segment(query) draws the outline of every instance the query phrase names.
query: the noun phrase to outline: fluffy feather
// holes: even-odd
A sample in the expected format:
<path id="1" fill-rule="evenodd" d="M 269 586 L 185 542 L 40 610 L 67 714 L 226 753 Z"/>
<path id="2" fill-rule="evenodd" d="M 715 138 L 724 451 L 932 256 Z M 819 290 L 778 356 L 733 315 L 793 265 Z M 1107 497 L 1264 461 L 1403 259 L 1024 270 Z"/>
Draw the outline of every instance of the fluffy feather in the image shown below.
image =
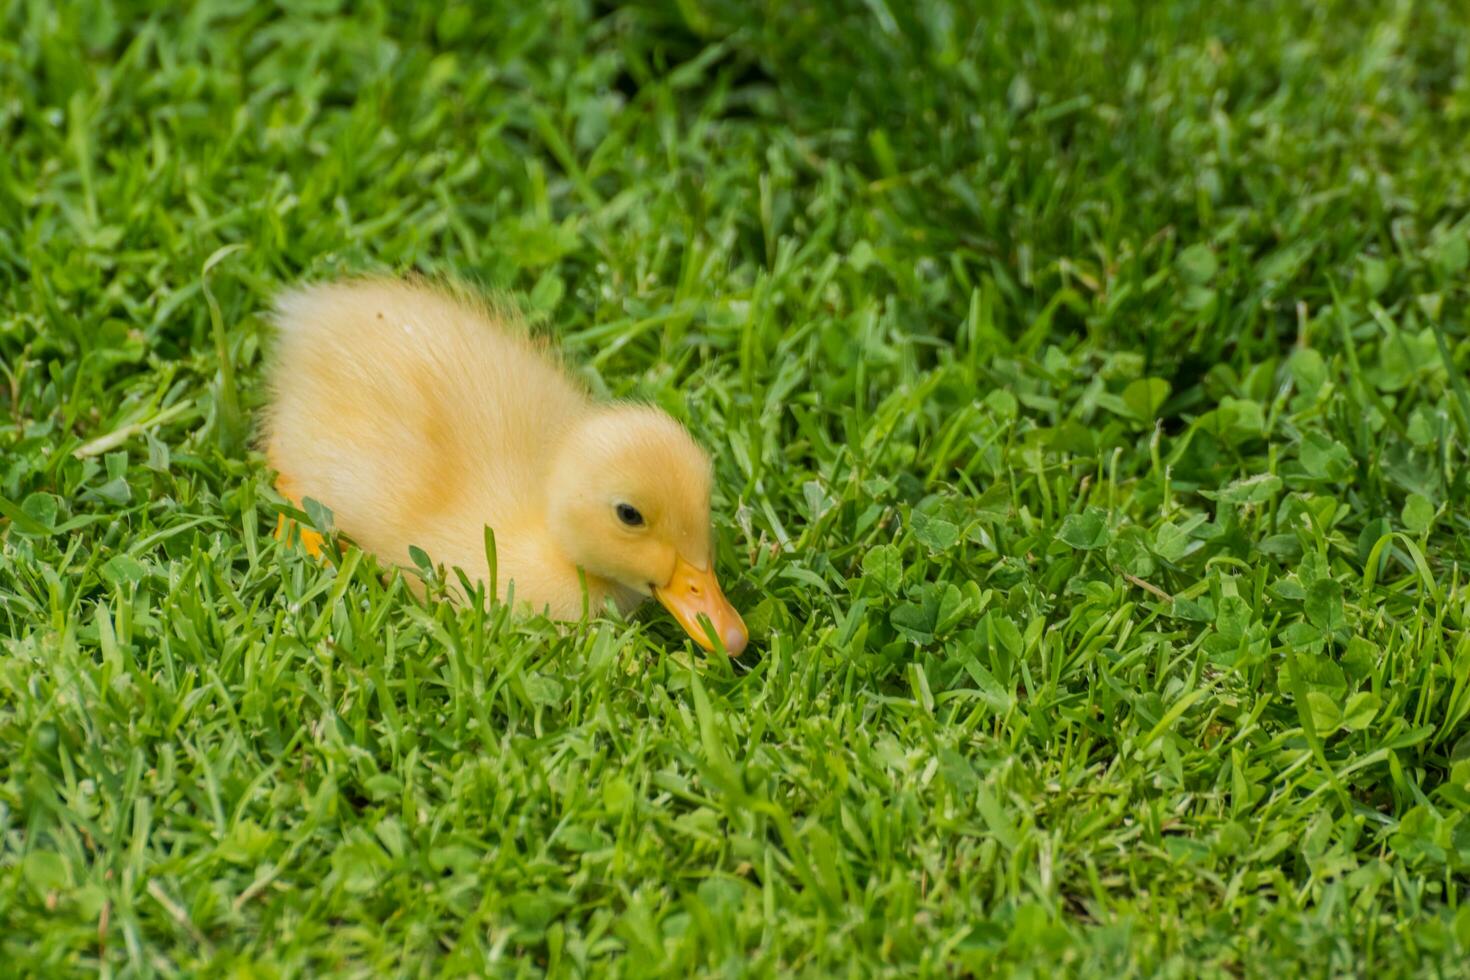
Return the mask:
<path id="1" fill-rule="evenodd" d="M 362 547 L 392 562 L 406 562 L 409 545 L 417 545 L 438 562 L 487 580 L 482 528 L 495 528 L 502 597 L 514 582 L 514 596 L 561 619 L 579 616 L 583 599 L 578 567 L 585 569 L 589 598 L 595 607 L 610 598 L 627 610 L 673 580 L 676 563 L 707 571 L 718 596 L 709 547 L 709 459 L 676 421 L 654 408 L 628 404 L 598 405 L 509 314 L 462 294 L 416 282 L 369 279 L 308 286 L 280 296 L 273 314 L 279 336 L 271 370 L 272 400 L 265 418 L 265 446 L 282 491 L 298 501 L 309 496 L 332 509 L 337 527 Z M 620 521 L 618 507 L 635 505 L 644 522 L 636 528 Z M 743 626 L 726 628 L 728 646 L 744 646 Z"/>

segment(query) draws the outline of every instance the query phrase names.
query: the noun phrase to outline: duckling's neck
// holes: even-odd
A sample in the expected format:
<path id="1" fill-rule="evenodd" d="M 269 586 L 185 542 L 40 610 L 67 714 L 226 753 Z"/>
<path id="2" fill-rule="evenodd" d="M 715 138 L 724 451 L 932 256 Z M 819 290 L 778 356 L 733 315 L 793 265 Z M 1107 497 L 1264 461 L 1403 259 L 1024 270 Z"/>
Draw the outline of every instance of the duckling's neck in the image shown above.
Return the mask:
<path id="1" fill-rule="evenodd" d="M 610 595 L 624 609 L 628 608 L 618 595 L 622 588 L 591 573 L 584 576 L 547 528 L 543 509 L 527 507 L 507 514 L 497 529 L 495 548 L 497 590 L 500 600 L 513 599 L 517 607 L 527 601 L 535 612 L 546 611 L 555 619 L 572 620 L 580 618 L 584 605 L 583 584 L 585 580 L 587 609 L 595 615 Z M 488 562 L 482 557 L 477 564 L 485 568 L 484 580 L 489 580 Z"/>
<path id="2" fill-rule="evenodd" d="M 586 471 L 589 431 L 609 409 L 604 406 L 588 405 L 584 413 L 568 421 L 560 431 L 554 445 L 544 456 L 543 482 L 534 504 L 534 521 L 545 567 L 557 569 L 563 584 L 556 591 L 573 596 L 576 604 L 569 612 L 574 615 L 580 614 L 583 581 L 591 608 L 595 613 L 610 598 L 624 614 L 635 608 L 647 597 L 613 579 L 580 567 L 576 556 L 581 550 L 576 547 L 587 528 L 586 505 Z"/>

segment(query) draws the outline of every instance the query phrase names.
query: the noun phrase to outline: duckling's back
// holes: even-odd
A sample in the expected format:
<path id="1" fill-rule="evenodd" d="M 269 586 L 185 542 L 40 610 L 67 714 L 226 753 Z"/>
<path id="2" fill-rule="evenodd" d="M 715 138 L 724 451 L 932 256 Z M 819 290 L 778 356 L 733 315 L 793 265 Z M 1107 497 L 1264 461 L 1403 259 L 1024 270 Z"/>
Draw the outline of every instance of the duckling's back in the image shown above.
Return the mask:
<path id="1" fill-rule="evenodd" d="M 374 279 L 309 286 L 285 295 L 276 303 L 277 345 L 272 368 L 273 401 L 266 420 L 266 448 L 284 491 L 297 500 L 312 497 L 333 510 L 336 525 L 369 551 L 402 560 L 411 544 L 424 548 L 437 561 L 468 567 L 484 563 L 473 554 L 459 554 L 466 546 L 465 528 L 537 521 L 550 448 L 589 405 L 585 392 L 571 381 L 560 365 L 504 316 L 475 301 L 423 284 Z"/>

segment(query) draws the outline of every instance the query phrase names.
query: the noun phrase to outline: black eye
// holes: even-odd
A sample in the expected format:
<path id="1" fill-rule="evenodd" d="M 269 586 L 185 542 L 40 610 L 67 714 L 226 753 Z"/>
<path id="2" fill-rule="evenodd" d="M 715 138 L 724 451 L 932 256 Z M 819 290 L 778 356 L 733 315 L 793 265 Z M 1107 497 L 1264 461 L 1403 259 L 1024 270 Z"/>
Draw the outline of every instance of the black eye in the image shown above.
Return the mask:
<path id="1" fill-rule="evenodd" d="M 632 527 L 639 527 L 645 524 L 644 518 L 640 511 L 631 505 L 624 503 L 619 503 L 616 508 L 616 512 L 618 517 L 623 524 Z"/>

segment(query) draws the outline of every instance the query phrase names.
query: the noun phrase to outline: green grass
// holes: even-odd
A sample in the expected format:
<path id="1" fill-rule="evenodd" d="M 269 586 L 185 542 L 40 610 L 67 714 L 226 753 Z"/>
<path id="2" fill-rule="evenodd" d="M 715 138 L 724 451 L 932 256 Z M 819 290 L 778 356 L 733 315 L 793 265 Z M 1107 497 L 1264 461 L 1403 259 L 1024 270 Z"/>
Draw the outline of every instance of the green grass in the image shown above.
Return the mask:
<path id="1" fill-rule="evenodd" d="M 1459 3 L 1060 3 L 746 2 L 453 4 L 199 3 L 162 14 L 130 2 L 0 2 L 0 963 L 22 975 L 514 975 L 1461 974 L 1470 958 L 1470 151 L 1470 9 Z M 757 642 L 740 666 L 705 659 L 660 611 L 573 627 L 414 597 L 352 551 L 323 567 L 269 537 L 282 504 L 245 435 L 260 398 L 267 301 L 283 284 L 345 272 L 414 269 L 508 290 L 602 392 L 656 399 L 714 448 L 720 569 Z"/>

